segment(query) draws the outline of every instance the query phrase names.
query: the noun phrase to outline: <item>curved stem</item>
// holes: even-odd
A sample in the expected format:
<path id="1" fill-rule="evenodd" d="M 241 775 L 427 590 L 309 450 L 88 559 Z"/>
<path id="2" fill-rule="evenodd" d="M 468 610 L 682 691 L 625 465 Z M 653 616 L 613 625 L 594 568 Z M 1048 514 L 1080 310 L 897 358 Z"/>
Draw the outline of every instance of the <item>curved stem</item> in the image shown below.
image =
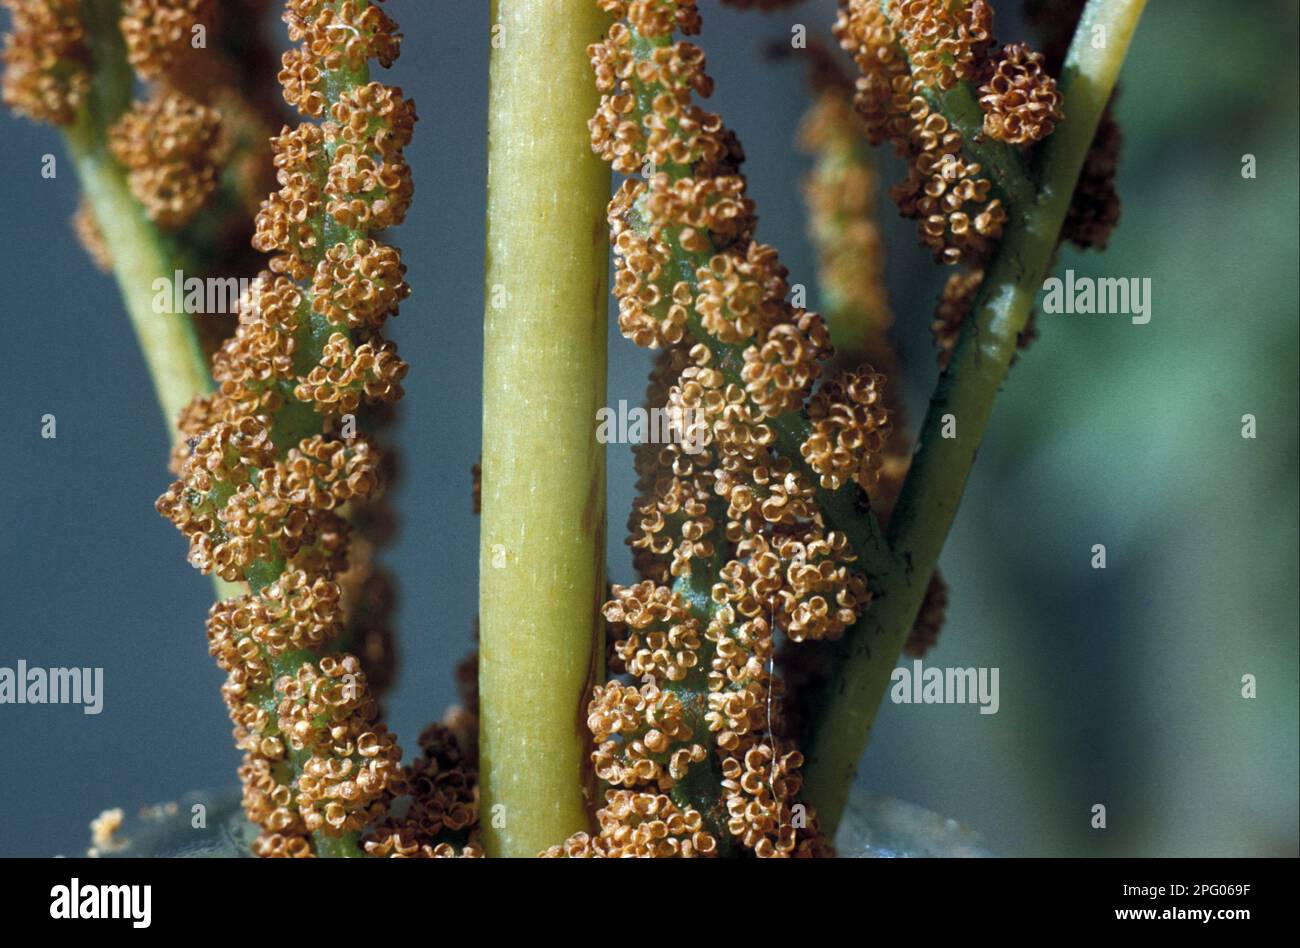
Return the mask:
<path id="1" fill-rule="evenodd" d="M 587 45 L 600 39 L 609 20 L 590 0 L 498 0 L 492 4 L 493 43 L 490 100 L 480 579 L 481 792 L 484 842 L 489 856 L 531 856 L 589 826 L 593 807 L 586 713 L 591 688 L 603 675 L 604 635 L 599 606 L 604 598 L 605 475 L 603 447 L 596 442 L 596 412 L 605 400 L 608 243 L 603 218 L 610 191 L 610 172 L 591 152 L 586 119 L 597 108 L 598 94 L 591 81 Z"/>
<path id="2" fill-rule="evenodd" d="M 107 151 L 107 129 L 129 105 L 133 80 L 119 27 L 120 3 L 116 0 L 82 0 L 86 39 L 93 58 L 91 92 L 74 125 L 64 130 L 64 138 L 84 195 L 107 245 L 112 248 L 111 261 L 114 277 L 151 378 L 167 431 L 171 430 L 181 410 L 194 396 L 212 390 L 211 376 L 192 320 L 183 314 L 157 313 L 153 307 L 155 279 L 172 276 L 178 256 L 171 240 L 159 231 L 130 192 L 123 171 Z M 245 587 L 212 576 L 218 598 L 240 594 Z"/>
<path id="3" fill-rule="evenodd" d="M 160 238 L 129 191 L 119 168 L 115 165 L 85 120 L 68 131 L 66 139 L 84 191 L 108 246 L 112 248 L 112 269 L 133 328 L 146 362 L 167 427 L 172 427 L 180 411 L 194 396 L 212 388 L 206 362 L 190 321 L 184 314 L 158 313 L 153 310 L 154 280 L 172 272 L 171 259 Z"/>
<path id="4" fill-rule="evenodd" d="M 143 209 L 130 192 L 122 170 L 107 152 L 106 130 L 129 105 L 132 77 L 118 25 L 121 4 L 115 0 L 83 0 L 82 7 L 87 41 L 94 61 L 91 92 L 74 125 L 65 131 L 65 139 L 84 192 L 107 245 L 112 248 L 113 273 L 153 381 L 166 426 L 170 430 L 181 408 L 195 396 L 212 388 L 209 371 L 191 321 L 182 314 L 159 314 L 152 309 L 154 279 L 172 274 L 175 255 L 168 239 L 147 219 Z"/>
<path id="5" fill-rule="evenodd" d="M 1077 28 L 1062 74 L 1062 86 L 1070 117 L 1044 145 L 1037 158 L 1039 192 L 1020 220 L 1013 220 L 990 265 L 947 371 L 939 378 L 922 431 L 918 449 L 889 528 L 894 567 L 880 579 L 881 589 L 870 610 L 842 641 L 836 675 L 830 684 L 809 746 L 807 788 L 824 826 L 832 833 L 843 808 L 858 760 L 868 740 L 874 718 L 952 522 L 974 457 L 1035 297 L 1048 273 L 1073 190 L 1097 125 L 1111 93 L 1146 0 L 1090 0 Z M 956 420 L 956 437 L 944 438 L 941 433 L 949 414 Z"/>

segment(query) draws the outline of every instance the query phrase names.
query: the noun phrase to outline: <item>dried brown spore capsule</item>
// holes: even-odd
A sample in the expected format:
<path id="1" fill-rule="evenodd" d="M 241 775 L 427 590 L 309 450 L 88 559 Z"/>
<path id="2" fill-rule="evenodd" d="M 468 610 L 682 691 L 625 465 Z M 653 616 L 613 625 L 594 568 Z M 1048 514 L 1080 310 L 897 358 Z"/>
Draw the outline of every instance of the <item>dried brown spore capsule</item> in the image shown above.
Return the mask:
<path id="1" fill-rule="evenodd" d="M 541 856 L 551 858 L 688 858 L 709 857 L 717 854 L 717 839 L 705 829 L 702 815 L 692 807 L 681 808 L 665 794 L 612 789 L 606 792 L 605 805 L 596 813 L 600 832 L 594 837 L 584 833 L 577 834 L 562 844 L 544 851 Z"/>
<path id="2" fill-rule="evenodd" d="M 1113 98 L 1102 116 L 1079 177 L 1063 227 L 1063 232 L 1070 241 L 1081 248 L 1105 249 L 1111 234 L 1119 222 L 1121 206 L 1115 183 L 1122 138 L 1120 127 L 1113 116 Z"/>
<path id="3" fill-rule="evenodd" d="M 213 0 L 123 0 L 120 26 L 127 49 L 128 61 L 142 80 L 155 80 L 163 77 L 174 68 L 183 63 L 183 56 L 187 50 L 194 48 L 199 34 L 195 27 L 211 28 L 215 6 Z"/>
<path id="4" fill-rule="evenodd" d="M 999 61 L 990 61 L 992 10 L 984 0 L 890 0 L 884 8 L 877 0 L 841 0 L 835 33 L 843 48 L 852 55 L 861 72 L 854 101 L 873 146 L 889 141 L 908 166 L 907 177 L 890 191 L 903 216 L 916 219 L 921 240 L 940 263 L 980 265 L 1000 238 L 1008 215 L 983 166 L 970 158 L 962 135 L 935 106 L 936 96 L 961 82 L 980 83 L 985 133 L 990 139 L 1027 146 L 1042 140 L 1062 118 L 1060 94 L 1041 57 L 1021 44 L 1008 45 Z"/>
<path id="5" fill-rule="evenodd" d="M 2 0 L 11 13 L 10 31 L 6 36 L 3 57 L 5 68 L 2 90 L 4 103 L 16 112 L 36 121 L 59 126 L 72 124 L 90 89 L 90 56 L 82 20 L 79 0 Z"/>
<path id="6" fill-rule="evenodd" d="M 691 614 L 685 601 L 667 587 L 646 581 L 629 587 L 615 585 L 611 590 L 613 597 L 604 607 L 610 641 L 627 672 L 639 679 L 651 675 L 663 682 L 681 681 L 698 664 L 701 633 L 699 621 Z"/>
<path id="7" fill-rule="evenodd" d="M 478 858 L 484 855 L 477 830 L 479 801 L 476 770 L 463 751 L 454 733 L 443 725 L 428 726 L 420 738 L 421 756 L 405 769 L 403 780 L 410 801 L 403 819 L 386 819 L 369 834 L 363 845 L 367 855 L 394 858 Z M 449 835 L 464 841 L 457 844 L 445 841 Z"/>
<path id="8" fill-rule="evenodd" d="M 290 39 L 300 45 L 284 53 L 279 77 L 286 102 L 308 117 L 321 118 L 329 106 L 327 83 L 329 73 L 356 72 L 372 58 L 387 68 L 397 59 L 402 38 L 393 21 L 376 4 L 345 0 L 338 4 L 325 0 L 289 0 L 283 18 L 288 26 Z"/>
<path id="9" fill-rule="evenodd" d="M 147 100 L 136 102 L 109 130 L 108 143 L 111 153 L 127 170 L 128 185 L 150 219 L 167 229 L 175 229 L 188 222 L 207 201 L 216 189 L 221 156 L 221 116 L 216 110 L 175 91 L 159 90 Z"/>
<path id="10" fill-rule="evenodd" d="M 808 415 L 813 431 L 801 447 L 804 458 L 820 477 L 821 486 L 834 491 L 851 479 L 867 490 L 873 486 L 879 474 L 882 458 L 890 433 L 890 414 L 885 405 L 885 379 L 867 365 L 858 370 L 827 381 L 809 401 Z"/>
<path id="11" fill-rule="evenodd" d="M 985 0 L 889 0 L 889 15 L 896 27 L 911 64 L 912 75 L 919 84 L 944 90 L 952 88 L 957 82 L 975 79 L 979 76 L 988 50 L 993 42 L 991 34 L 993 10 Z"/>
<path id="12" fill-rule="evenodd" d="M 1057 89 L 1055 80 L 1045 69 L 1043 56 L 1022 43 L 1007 45 L 979 89 L 979 104 L 984 113 L 984 132 L 994 139 L 1016 145 L 1031 145 L 1047 137 L 1063 119 L 1062 97 Z"/>
<path id="13" fill-rule="evenodd" d="M 949 593 L 948 587 L 939 572 L 935 571 L 932 575 L 916 619 L 904 646 L 904 653 L 911 657 L 921 658 L 937 643 L 947 612 Z"/>

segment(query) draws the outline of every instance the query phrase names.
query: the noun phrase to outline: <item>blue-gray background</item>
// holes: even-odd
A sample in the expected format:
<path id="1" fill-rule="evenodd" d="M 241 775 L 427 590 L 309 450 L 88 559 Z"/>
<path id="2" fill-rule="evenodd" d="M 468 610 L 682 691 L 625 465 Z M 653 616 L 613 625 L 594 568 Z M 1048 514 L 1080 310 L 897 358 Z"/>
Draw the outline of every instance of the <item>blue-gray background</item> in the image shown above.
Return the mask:
<path id="1" fill-rule="evenodd" d="M 1106 256 L 1065 251 L 1060 262 L 1082 273 L 1152 278 L 1155 315 L 1146 327 L 1099 317 L 1041 317 L 1041 339 L 1015 368 L 1000 401 L 941 565 L 953 588 L 950 618 L 931 663 L 1001 668 L 1001 712 L 983 717 L 972 707 L 884 706 L 859 777 L 863 785 L 961 819 L 1009 854 L 1296 854 L 1297 850 L 1297 132 L 1297 9 L 1291 0 L 1242 6 L 1207 0 L 1154 0 L 1139 30 L 1122 83 L 1124 221 Z M 185 564 L 182 538 L 153 512 L 169 440 L 112 280 L 93 271 L 66 225 L 77 199 L 74 177 L 66 162 L 53 182 L 39 177 L 41 154 L 62 151 L 55 132 L 0 116 L 3 489 L 0 493 L 0 664 L 104 666 L 106 710 L 94 718 L 73 707 L 0 707 L 0 854 L 78 853 L 87 843 L 86 822 L 105 807 L 165 801 L 196 787 L 231 785 L 236 758 L 202 628 L 212 586 Z M 411 152 L 417 205 L 398 235 L 416 293 L 391 329 L 412 369 L 397 434 L 406 475 L 395 497 L 403 532 L 386 557 L 400 575 L 401 678 L 390 702 L 392 724 L 407 743 L 453 698 L 451 667 L 469 647 L 476 606 L 477 525 L 469 509 L 469 470 L 479 451 L 487 4 L 390 0 L 408 39 L 391 79 L 417 100 L 422 120 Z M 813 283 L 798 183 L 807 166 L 792 141 L 807 96 L 800 68 L 765 62 L 761 48 L 799 22 L 824 35 L 833 16 L 829 0 L 770 16 L 734 13 L 706 0 L 704 44 L 718 88 L 713 103 L 743 140 L 763 239 L 779 246 L 796 282 Z M 919 418 L 935 372 L 925 327 L 943 275 L 885 203 L 891 288 L 910 374 L 911 418 Z M 610 448 L 611 572 L 616 581 L 630 577 L 621 529 L 631 495 L 628 450 Z M 609 400 L 640 400 L 647 358 L 612 333 Z M 1021 39 L 1020 20 L 1001 3 L 999 37 Z M 58 440 L 39 438 L 42 414 L 58 416 Z M 1108 806 L 1109 828 L 1089 828 L 1092 804 Z M 1089 568 L 1092 544 L 1107 544 L 1107 570 Z M 1240 437 L 1242 414 L 1258 416 L 1258 439 Z M 1244 701 L 1239 681 L 1256 674 L 1260 697 Z M 1242 154 L 1257 156 L 1258 178 L 1241 178 Z"/>

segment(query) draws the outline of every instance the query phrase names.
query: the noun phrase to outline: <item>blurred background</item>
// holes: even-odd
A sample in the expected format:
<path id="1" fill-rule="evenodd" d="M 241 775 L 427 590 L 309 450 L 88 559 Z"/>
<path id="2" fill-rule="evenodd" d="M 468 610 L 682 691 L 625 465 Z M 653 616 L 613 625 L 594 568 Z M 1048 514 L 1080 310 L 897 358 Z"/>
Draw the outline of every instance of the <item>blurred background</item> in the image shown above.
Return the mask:
<path id="1" fill-rule="evenodd" d="M 1012 855 L 1297 855 L 1298 415 L 1300 17 L 1292 0 L 1237 5 L 1211 0 L 1152 0 L 1122 76 L 1121 223 L 1105 255 L 1064 250 L 1057 272 L 1152 279 L 1153 317 L 1144 327 L 1119 318 L 1039 316 L 1040 340 L 1017 363 L 1000 399 L 940 566 L 952 589 L 948 623 L 927 665 L 1000 667 L 1001 710 L 990 716 L 971 706 L 884 705 L 859 773 L 861 788 L 934 810 L 972 827 L 995 852 Z M 87 822 L 108 806 L 135 809 L 205 787 L 234 787 L 237 756 L 202 628 L 213 587 L 185 563 L 183 539 L 151 506 L 170 481 L 165 466 L 170 440 L 112 280 L 93 269 L 67 224 L 77 202 L 76 178 L 61 156 L 57 180 L 40 178 L 41 154 L 63 154 L 57 133 L 0 113 L 0 312 L 7 335 L 0 351 L 1 411 L 6 434 L 0 516 L 0 666 L 103 666 L 104 713 L 86 717 L 77 706 L 0 706 L 0 855 L 79 854 L 88 844 Z M 385 77 L 415 99 L 422 119 L 409 154 L 417 189 L 415 208 L 393 240 L 403 248 L 414 295 L 390 329 L 411 369 L 394 434 L 404 475 L 393 496 L 402 532 L 383 557 L 399 578 L 399 680 L 388 701 L 390 723 L 405 746 L 454 699 L 453 666 L 470 650 L 477 603 L 477 525 L 470 508 L 470 469 L 479 454 L 488 20 L 486 4 L 392 0 L 386 5 L 406 34 L 402 58 Z M 739 13 L 705 0 L 703 44 L 718 88 L 711 103 L 743 140 L 761 239 L 780 248 L 793 282 L 815 284 L 799 185 L 808 165 L 793 139 L 808 98 L 805 70 L 795 61 L 769 62 L 763 49 L 799 23 L 828 38 L 835 3 L 815 0 L 777 14 Z M 937 375 L 927 325 L 944 277 L 882 194 L 890 282 L 914 425 Z M 632 578 L 623 532 L 633 481 L 629 449 L 609 446 L 610 577 Z M 649 358 L 611 330 L 609 401 L 640 402 Z M 999 40 L 1027 39 L 1016 3 L 996 2 Z M 58 440 L 40 438 L 40 417 L 57 415 Z M 1107 569 L 1090 568 L 1093 544 L 1107 545 Z M 901 176 L 897 163 L 881 154 L 884 186 Z M 1107 806 L 1107 829 L 1090 828 L 1093 804 Z M 1242 675 L 1257 676 L 1258 697 L 1242 699 Z M 1257 439 L 1240 437 L 1245 413 L 1257 416 Z M 1242 179 L 1242 155 L 1256 156 L 1257 178 Z M 260 26 L 282 45 L 279 21 Z"/>

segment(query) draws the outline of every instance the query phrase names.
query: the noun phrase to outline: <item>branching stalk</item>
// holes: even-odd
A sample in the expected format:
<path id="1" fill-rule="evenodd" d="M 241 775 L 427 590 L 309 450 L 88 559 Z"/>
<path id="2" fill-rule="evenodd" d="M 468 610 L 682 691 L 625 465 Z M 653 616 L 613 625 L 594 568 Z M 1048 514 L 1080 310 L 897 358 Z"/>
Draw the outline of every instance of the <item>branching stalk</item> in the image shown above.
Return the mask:
<path id="1" fill-rule="evenodd" d="M 1043 146 L 1037 161 L 1038 196 L 1021 217 L 1013 217 L 992 260 L 949 367 L 938 381 L 922 430 L 919 446 L 887 533 L 894 554 L 892 569 L 877 578 L 881 587 L 871 609 L 843 639 L 836 674 L 829 686 L 809 747 L 808 793 L 828 831 L 832 833 L 844 806 L 857 763 L 868 740 L 875 715 L 950 528 L 973 460 L 1035 297 L 1047 274 L 1075 184 L 1146 0 L 1088 0 L 1060 78 L 1069 117 Z M 944 438 L 940 433 L 947 415 L 956 419 L 956 438 Z"/>

